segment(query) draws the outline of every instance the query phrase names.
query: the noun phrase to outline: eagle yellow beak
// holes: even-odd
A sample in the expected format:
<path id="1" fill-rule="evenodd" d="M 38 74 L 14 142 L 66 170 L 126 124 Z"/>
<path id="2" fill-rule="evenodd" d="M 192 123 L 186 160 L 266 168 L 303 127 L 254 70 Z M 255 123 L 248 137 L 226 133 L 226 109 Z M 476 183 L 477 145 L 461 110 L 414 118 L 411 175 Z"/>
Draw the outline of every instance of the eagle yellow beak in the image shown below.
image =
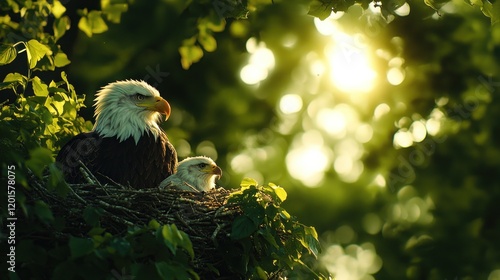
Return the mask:
<path id="1" fill-rule="evenodd" d="M 221 168 L 215 165 L 211 166 L 208 166 L 205 168 L 201 170 L 203 172 L 207 174 L 211 174 L 218 175 L 219 179 L 222 175 L 222 171 Z"/>
<path id="2" fill-rule="evenodd" d="M 159 96 L 154 97 L 154 98 L 141 103 L 136 104 L 149 110 L 158 112 L 165 115 L 166 116 L 165 121 L 169 118 L 171 112 L 171 108 L 169 104 L 166 100 Z"/>

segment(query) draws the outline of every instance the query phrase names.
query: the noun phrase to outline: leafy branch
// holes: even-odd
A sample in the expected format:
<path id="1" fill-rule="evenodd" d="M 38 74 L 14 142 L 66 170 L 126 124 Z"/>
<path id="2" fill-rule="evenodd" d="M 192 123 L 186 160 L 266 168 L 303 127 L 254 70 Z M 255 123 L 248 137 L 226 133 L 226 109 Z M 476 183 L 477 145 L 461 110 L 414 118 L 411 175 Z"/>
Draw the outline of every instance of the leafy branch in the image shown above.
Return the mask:
<path id="1" fill-rule="evenodd" d="M 287 193 L 283 188 L 271 183 L 265 186 L 261 186 L 254 180 L 246 177 L 241 184 L 241 189 L 231 194 L 226 205 L 239 205 L 243 213 L 233 221 L 230 237 L 234 241 L 230 244 L 234 249 L 227 253 L 226 261 L 233 264 L 233 267 L 237 268 L 238 272 L 250 279 L 258 278 L 267 279 L 273 278 L 274 272 L 279 271 L 281 275 L 293 276 L 302 273 L 309 279 L 327 279 L 324 275 L 313 271 L 303 260 L 307 257 L 317 258 L 320 251 L 318 236 L 315 229 L 301 224 L 280 205 L 287 199 Z"/>

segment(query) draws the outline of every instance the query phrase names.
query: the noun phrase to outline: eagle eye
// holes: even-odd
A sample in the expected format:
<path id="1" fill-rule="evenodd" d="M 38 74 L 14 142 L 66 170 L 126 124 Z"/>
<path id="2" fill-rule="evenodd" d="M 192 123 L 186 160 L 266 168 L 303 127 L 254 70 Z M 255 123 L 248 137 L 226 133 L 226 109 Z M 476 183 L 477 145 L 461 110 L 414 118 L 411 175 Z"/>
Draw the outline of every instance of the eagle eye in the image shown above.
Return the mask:
<path id="1" fill-rule="evenodd" d="M 197 165 L 201 168 L 204 168 L 208 165 L 205 163 L 201 163 Z"/>
<path id="2" fill-rule="evenodd" d="M 145 99 L 145 96 L 141 94 L 137 93 L 136 92 L 135 98 L 136 100 L 141 101 Z"/>

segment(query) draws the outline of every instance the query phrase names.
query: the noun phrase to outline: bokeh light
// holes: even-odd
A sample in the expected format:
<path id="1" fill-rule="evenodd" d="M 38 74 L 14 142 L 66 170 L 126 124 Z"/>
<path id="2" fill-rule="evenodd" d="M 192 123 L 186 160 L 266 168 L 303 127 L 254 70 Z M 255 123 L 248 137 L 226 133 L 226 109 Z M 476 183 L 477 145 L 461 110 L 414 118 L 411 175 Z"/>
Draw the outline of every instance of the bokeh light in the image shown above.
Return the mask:
<path id="1" fill-rule="evenodd" d="M 379 271 L 382 266 L 382 259 L 377 255 L 373 244 L 369 243 L 365 243 L 361 245 L 352 244 L 345 247 L 345 248 L 339 245 L 332 245 L 327 248 L 324 254 L 321 258 L 322 262 L 331 273 L 334 274 L 336 279 L 349 280 L 355 280 L 364 279 L 362 280 L 375 279 L 372 275 Z"/>
<path id="2" fill-rule="evenodd" d="M 299 112 L 302 108 L 303 103 L 302 99 L 299 95 L 295 94 L 286 94 L 280 99 L 279 106 L 281 112 L 285 114 L 291 114 Z"/>
<path id="3" fill-rule="evenodd" d="M 325 171 L 328 170 L 331 163 L 331 150 L 330 150 L 324 146 L 324 141 L 321 133 L 315 130 L 311 130 L 309 131 L 295 136 L 292 148 L 288 153 L 286 157 L 286 162 L 287 168 L 291 176 L 296 179 L 301 181 L 305 185 L 309 187 L 315 187 L 323 180 Z"/>
<path id="4" fill-rule="evenodd" d="M 246 45 L 247 51 L 251 54 L 249 60 L 248 64 L 243 67 L 240 72 L 240 77 L 243 82 L 250 85 L 256 85 L 261 81 L 267 78 L 269 71 L 273 69 L 275 65 L 275 60 L 273 52 L 267 48 L 265 42 L 259 42 L 258 44 L 256 39 L 252 37 L 253 38 L 248 39 Z"/>

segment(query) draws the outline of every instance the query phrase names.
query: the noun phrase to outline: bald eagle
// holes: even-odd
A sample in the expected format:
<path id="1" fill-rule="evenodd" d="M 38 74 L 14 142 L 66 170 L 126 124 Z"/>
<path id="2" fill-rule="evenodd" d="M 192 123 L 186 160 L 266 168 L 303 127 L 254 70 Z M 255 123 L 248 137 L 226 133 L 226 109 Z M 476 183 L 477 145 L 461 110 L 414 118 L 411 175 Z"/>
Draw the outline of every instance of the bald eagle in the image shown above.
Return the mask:
<path id="1" fill-rule="evenodd" d="M 159 186 L 160 189 L 163 189 L 172 187 L 176 187 L 183 190 L 192 191 L 199 191 L 197 192 L 206 191 L 215 188 L 215 179 L 222 177 L 222 171 L 210 157 L 197 156 L 199 157 L 193 157 L 187 158 L 180 162 L 176 173 L 165 179 Z"/>
<path id="2" fill-rule="evenodd" d="M 56 159 L 68 183 L 81 183 L 86 181 L 80 171 L 81 161 L 101 183 L 118 183 L 124 185 L 129 185 L 135 188 L 147 188 L 156 187 L 162 180 L 175 172 L 177 164 L 177 154 L 164 132 L 158 124 L 164 114 L 167 120 L 171 111 L 169 103 L 161 97 L 156 89 L 143 81 L 126 80 L 111 83 L 103 87 L 96 95 L 94 107 L 96 121 L 92 131 L 80 134 L 71 139 L 60 151 Z"/>

